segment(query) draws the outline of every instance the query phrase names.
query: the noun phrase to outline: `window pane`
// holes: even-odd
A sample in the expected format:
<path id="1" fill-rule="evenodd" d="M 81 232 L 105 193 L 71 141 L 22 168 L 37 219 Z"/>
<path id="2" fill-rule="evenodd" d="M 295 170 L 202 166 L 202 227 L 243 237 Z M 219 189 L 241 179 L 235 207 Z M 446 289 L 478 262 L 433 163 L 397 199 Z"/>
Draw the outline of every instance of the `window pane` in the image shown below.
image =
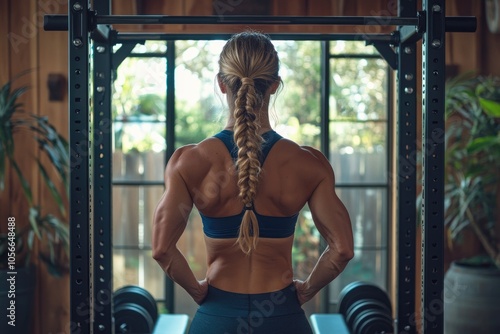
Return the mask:
<path id="1" fill-rule="evenodd" d="M 341 290 L 348 284 L 354 281 L 364 281 L 376 284 L 385 290 L 387 282 L 387 251 L 381 250 L 369 250 L 355 249 L 355 256 L 349 263 L 346 268 L 329 286 L 330 287 L 329 294 L 330 303 L 336 304 Z"/>
<path id="2" fill-rule="evenodd" d="M 113 186 L 113 244 L 116 246 L 130 246 L 151 247 L 153 214 L 159 199 L 162 195 L 164 190 L 163 186 Z"/>
<path id="3" fill-rule="evenodd" d="M 294 242 L 292 252 L 292 263 L 294 270 L 294 278 L 304 280 L 308 277 L 315 265 L 320 255 L 320 235 L 314 224 L 309 207 L 306 205 L 301 211 L 298 218 L 294 238 Z M 303 306 L 304 310 L 308 316 L 319 311 L 321 307 L 321 298 L 319 293 L 312 300 Z"/>
<path id="4" fill-rule="evenodd" d="M 219 92 L 216 82 L 216 75 L 218 71 L 218 62 L 219 54 L 225 42 L 221 41 L 176 41 L 176 60 L 175 79 L 176 101 L 175 111 L 176 119 L 175 127 L 176 139 L 175 147 L 198 142 L 212 135 L 224 128 L 226 117 L 225 96 Z"/>
<path id="5" fill-rule="evenodd" d="M 179 249 L 185 257 L 194 273 L 197 279 L 203 279 L 206 275 L 207 266 L 206 265 L 206 253 L 204 237 L 202 226 L 201 218 L 197 210 L 193 209 L 191 212 L 186 228 L 177 245 Z M 198 306 L 187 293 L 186 291 L 177 284 L 175 284 L 175 302 L 176 313 L 184 313 L 193 317 Z"/>
<path id="6" fill-rule="evenodd" d="M 137 58 L 131 57 L 125 59 L 119 67 L 113 87 L 114 87 L 112 108 L 114 120 L 127 120 L 142 117 L 146 117 L 149 119 L 156 119 L 165 120 L 165 116 L 166 104 L 165 100 L 166 88 L 166 58 Z"/>
<path id="7" fill-rule="evenodd" d="M 138 141 L 140 149 L 135 148 L 130 150 L 115 149 L 113 153 L 113 181 L 154 181 L 163 182 L 164 177 L 165 157 L 165 141 L 163 137 L 158 134 L 158 146 L 149 142 L 147 138 L 143 138 L 141 142 Z M 155 137 L 155 132 L 137 132 L 148 137 Z M 151 150 L 153 145 L 158 150 Z M 163 145 L 159 145 L 161 137 Z"/>
<path id="8" fill-rule="evenodd" d="M 344 122 L 332 122 L 330 125 L 330 159 L 336 174 L 336 179 L 337 183 L 383 183 L 387 182 L 387 125 L 385 122 L 364 122 L 360 123 Z"/>
<path id="9" fill-rule="evenodd" d="M 365 41 L 330 41 L 330 53 L 334 55 L 343 54 L 372 54 L 377 55 L 378 51 L 372 46 L 367 46 Z"/>
<path id="10" fill-rule="evenodd" d="M 280 75 L 283 81 L 283 89 L 276 94 L 275 108 L 270 111 L 271 120 L 276 119 L 276 131 L 285 137 L 295 141 L 301 145 L 307 145 L 320 148 L 320 127 L 321 119 L 320 115 L 321 89 L 321 43 L 316 41 L 273 41 L 280 58 Z"/>
<path id="11" fill-rule="evenodd" d="M 349 213 L 352 225 L 355 245 L 355 247 L 376 248 L 387 248 L 387 231 L 388 227 L 387 206 L 387 192 L 385 189 L 373 188 L 351 189 L 347 188 L 337 188 L 337 193 L 345 205 Z"/>
<path id="12" fill-rule="evenodd" d="M 147 53 L 145 52 L 152 53 L 166 53 L 167 47 L 165 42 L 163 41 L 147 41 L 143 44 L 138 43 L 134 48 L 132 52 L 135 53 Z"/>
<path id="13" fill-rule="evenodd" d="M 114 181 L 162 181 L 163 177 L 166 129 L 165 125 L 166 101 L 166 60 L 162 58 L 126 58 L 117 70 L 117 77 L 114 83 L 113 104 L 113 177 Z"/>
<path id="14" fill-rule="evenodd" d="M 166 53 L 167 48 L 166 43 L 165 41 L 146 41 L 143 44 L 139 43 L 136 45 L 132 51 L 132 53 Z M 115 52 L 120 49 L 123 45 L 124 44 L 117 44 L 113 46 L 113 51 Z"/>
<path id="15" fill-rule="evenodd" d="M 152 257 L 151 251 L 149 250 L 113 249 L 113 287 L 115 290 L 126 285 L 137 285 L 142 287 L 152 294 L 155 299 L 164 299 L 165 275 L 161 268 Z"/>
<path id="16" fill-rule="evenodd" d="M 385 61 L 381 59 L 332 59 L 330 62 L 332 76 L 330 83 L 330 98 L 329 102 L 331 119 L 340 120 L 364 120 L 387 119 L 387 65 Z"/>

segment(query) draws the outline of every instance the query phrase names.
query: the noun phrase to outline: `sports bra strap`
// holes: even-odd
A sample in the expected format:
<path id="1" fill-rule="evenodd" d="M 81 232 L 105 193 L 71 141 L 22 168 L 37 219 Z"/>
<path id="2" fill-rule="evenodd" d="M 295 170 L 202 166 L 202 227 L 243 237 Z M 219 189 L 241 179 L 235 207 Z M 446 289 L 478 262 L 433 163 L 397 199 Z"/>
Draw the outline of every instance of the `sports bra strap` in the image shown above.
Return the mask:
<path id="1" fill-rule="evenodd" d="M 262 166 L 267 157 L 270 151 L 276 142 L 283 138 L 282 136 L 277 133 L 273 130 L 268 131 L 262 134 L 264 141 L 262 148 L 262 155 L 260 160 Z M 237 153 L 238 149 L 234 141 L 234 136 L 232 131 L 228 130 L 223 130 L 214 136 L 222 141 L 225 145 L 231 155 L 232 159 L 236 161 L 237 159 Z"/>

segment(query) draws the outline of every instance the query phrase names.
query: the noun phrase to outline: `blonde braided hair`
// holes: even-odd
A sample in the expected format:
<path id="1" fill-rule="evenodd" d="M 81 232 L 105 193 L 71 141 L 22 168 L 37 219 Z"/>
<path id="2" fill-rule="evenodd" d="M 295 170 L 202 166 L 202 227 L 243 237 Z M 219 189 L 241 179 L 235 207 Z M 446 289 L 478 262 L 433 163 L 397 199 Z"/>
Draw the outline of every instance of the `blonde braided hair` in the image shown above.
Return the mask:
<path id="1" fill-rule="evenodd" d="M 260 111 L 269 88 L 275 82 L 280 80 L 278 75 L 279 67 L 279 61 L 277 53 L 268 36 L 255 32 L 245 32 L 233 36 L 224 47 L 219 60 L 219 78 L 231 91 L 235 97 L 233 114 L 235 119 L 234 132 L 234 140 L 238 148 L 238 155 L 236 163 L 238 180 L 239 196 L 246 208 L 239 231 L 237 242 L 244 253 L 249 254 L 256 248 L 259 234 L 258 222 L 253 207 L 253 202 L 257 192 L 261 167 L 260 158 L 263 139 L 259 134 L 260 126 L 258 120 Z"/>

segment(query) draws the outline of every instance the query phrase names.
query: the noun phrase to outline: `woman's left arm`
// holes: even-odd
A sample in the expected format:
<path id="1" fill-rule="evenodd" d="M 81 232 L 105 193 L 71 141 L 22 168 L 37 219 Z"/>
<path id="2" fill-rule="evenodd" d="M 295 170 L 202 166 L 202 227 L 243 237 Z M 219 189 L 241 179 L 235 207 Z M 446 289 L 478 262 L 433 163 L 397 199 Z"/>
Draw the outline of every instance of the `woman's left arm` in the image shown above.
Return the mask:
<path id="1" fill-rule="evenodd" d="M 177 243 L 179 239 L 184 231 L 187 224 L 188 218 L 193 206 L 193 201 L 191 197 L 186 184 L 180 172 L 180 167 L 182 164 L 182 153 L 189 147 L 184 147 L 176 151 L 172 156 L 167 165 L 165 173 L 165 191 L 158 204 L 154 213 L 153 222 L 153 238 L 152 243 L 153 253 L 153 257 L 159 264 L 167 275 L 175 282 L 187 291 L 198 304 L 202 302 L 206 295 L 208 287 L 206 280 L 198 281 L 184 256 L 177 247 Z"/>

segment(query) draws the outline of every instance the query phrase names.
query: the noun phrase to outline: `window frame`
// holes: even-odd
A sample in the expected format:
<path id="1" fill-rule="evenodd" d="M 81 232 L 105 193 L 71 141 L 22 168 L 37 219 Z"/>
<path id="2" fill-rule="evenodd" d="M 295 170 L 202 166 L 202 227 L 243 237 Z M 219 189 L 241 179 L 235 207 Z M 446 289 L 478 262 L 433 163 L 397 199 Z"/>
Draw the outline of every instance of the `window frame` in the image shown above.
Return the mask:
<path id="1" fill-rule="evenodd" d="M 321 98 L 320 107 L 320 149 L 330 161 L 330 126 L 332 122 L 330 115 L 329 99 L 330 93 L 330 60 L 334 58 L 359 59 L 379 59 L 383 57 L 377 53 L 373 54 L 331 54 L 330 39 L 312 34 L 295 34 L 278 35 L 269 34 L 273 40 L 308 41 L 317 41 L 321 43 L 320 61 L 321 65 L 320 73 L 322 89 L 320 93 Z M 166 136 L 165 165 L 176 148 L 175 125 L 176 121 L 175 86 L 176 51 L 175 42 L 182 39 L 166 40 L 167 52 L 157 53 L 131 53 L 128 57 L 157 57 L 164 58 L 166 62 L 166 118 L 165 122 Z M 373 188 L 386 190 L 386 216 L 388 221 L 387 226 L 387 243 L 385 249 L 387 256 L 386 288 L 390 281 L 391 267 L 389 242 L 391 230 L 394 228 L 390 213 L 392 209 L 392 195 L 389 177 L 383 183 L 337 183 L 336 188 L 341 189 L 366 189 Z M 393 95 L 394 79 L 391 73 L 391 68 L 387 65 L 387 98 L 387 118 L 378 122 L 385 122 L 387 135 L 386 148 L 387 155 L 386 159 L 387 173 L 391 176 L 393 153 L 393 131 L 395 127 L 393 113 Z M 164 297 L 156 301 L 160 303 L 164 303 L 166 308 L 171 312 L 175 312 L 174 284 L 167 276 L 165 280 Z M 149 181 L 112 181 L 112 187 L 119 186 L 145 187 L 163 185 L 163 182 Z M 336 308 L 336 304 L 331 302 L 329 295 L 329 285 L 322 291 L 321 300 L 321 312 L 330 312 Z M 213 36 L 186 34 L 182 40 L 210 40 L 225 39 L 229 36 L 222 35 Z M 326 245 L 323 240 L 320 240 L 320 254 Z M 122 247 L 113 245 L 113 250 Z M 141 248 L 144 252 L 150 249 L 146 248 Z"/>

